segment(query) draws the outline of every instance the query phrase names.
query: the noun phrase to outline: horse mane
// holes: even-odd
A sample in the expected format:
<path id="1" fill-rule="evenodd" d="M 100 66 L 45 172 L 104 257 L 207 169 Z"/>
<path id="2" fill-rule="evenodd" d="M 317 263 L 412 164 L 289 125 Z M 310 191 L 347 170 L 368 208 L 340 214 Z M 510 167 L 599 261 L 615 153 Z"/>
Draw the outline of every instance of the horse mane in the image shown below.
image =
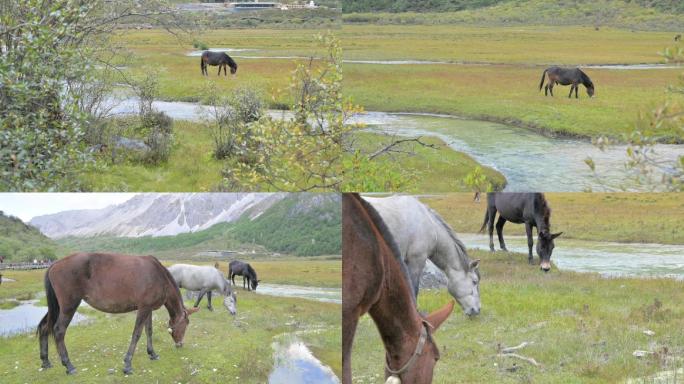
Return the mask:
<path id="1" fill-rule="evenodd" d="M 414 287 L 412 286 L 412 282 L 409 276 L 408 268 L 402 258 L 399 247 L 389 229 L 380 215 L 374 207 L 360 196 L 359 200 L 371 218 L 373 222 L 389 247 L 395 259 L 399 264 L 409 287 L 413 301 L 417 301 L 414 295 Z"/>
<path id="2" fill-rule="evenodd" d="M 178 285 L 168 269 L 161 264 L 161 262 L 155 257 L 151 255 L 147 256 L 152 259 L 164 275 L 164 276 L 170 283 L 175 289 L 176 292 L 179 296 L 181 300 L 181 303 L 183 303 L 182 296 L 180 289 Z"/>
<path id="3" fill-rule="evenodd" d="M 542 214 L 543 221 L 547 228 L 546 228 L 550 233 L 550 221 L 551 209 L 543 193 L 539 193 L 537 198 L 538 202 L 541 206 Z"/>
<path id="4" fill-rule="evenodd" d="M 581 76 L 582 82 L 585 87 L 589 87 L 593 88 L 594 87 L 593 83 L 589 77 L 590 76 L 586 75 L 581 69 L 579 71 Z"/>
<path id="5" fill-rule="evenodd" d="M 443 228 L 447 233 L 454 243 L 461 266 L 465 272 L 469 270 L 471 261 L 467 254 L 466 247 L 462 241 L 458 239 L 455 233 L 449 224 L 445 222 L 443 218 L 435 211 L 428 207 L 428 211 L 432 216 Z"/>
<path id="6" fill-rule="evenodd" d="M 253 275 L 256 280 L 257 278 L 257 274 L 254 268 L 248 263 L 246 263 L 248 272 L 249 273 Z"/>

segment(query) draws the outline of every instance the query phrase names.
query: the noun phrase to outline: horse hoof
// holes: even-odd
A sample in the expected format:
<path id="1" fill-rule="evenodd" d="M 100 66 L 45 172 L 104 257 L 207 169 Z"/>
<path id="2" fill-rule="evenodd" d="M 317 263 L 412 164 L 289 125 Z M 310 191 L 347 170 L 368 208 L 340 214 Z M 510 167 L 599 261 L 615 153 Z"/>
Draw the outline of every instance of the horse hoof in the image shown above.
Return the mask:
<path id="1" fill-rule="evenodd" d="M 213 313 L 213 307 L 207 307 L 209 311 L 212 311 Z"/>
<path id="2" fill-rule="evenodd" d="M 66 374 L 69 375 L 73 375 L 77 373 L 77 372 L 76 368 L 70 368 L 72 369 L 67 369 Z"/>
<path id="3" fill-rule="evenodd" d="M 124 368 L 123 371 L 124 374 L 129 375 L 133 373 L 133 372 L 132 368 Z"/>
<path id="4" fill-rule="evenodd" d="M 42 368 L 47 369 L 52 367 L 52 365 L 50 361 L 44 361 L 42 365 Z"/>
<path id="5" fill-rule="evenodd" d="M 156 353 L 154 354 L 149 355 L 150 360 L 159 360 L 160 357 Z"/>

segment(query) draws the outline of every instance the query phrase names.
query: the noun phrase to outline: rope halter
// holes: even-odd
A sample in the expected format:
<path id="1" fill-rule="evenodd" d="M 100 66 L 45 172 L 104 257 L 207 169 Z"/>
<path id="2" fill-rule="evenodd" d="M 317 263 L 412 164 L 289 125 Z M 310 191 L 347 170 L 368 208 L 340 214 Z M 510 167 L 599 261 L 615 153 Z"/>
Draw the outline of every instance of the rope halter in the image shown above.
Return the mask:
<path id="1" fill-rule="evenodd" d="M 417 359 L 422 353 L 428 336 L 427 329 L 428 326 L 432 326 L 425 320 L 422 320 L 422 324 L 421 331 L 415 350 L 410 358 L 402 367 L 397 370 L 393 370 L 389 365 L 389 359 L 386 353 L 386 361 L 385 368 L 390 374 L 385 384 L 400 384 L 401 382 L 399 376 L 405 372 L 414 364 Z"/>

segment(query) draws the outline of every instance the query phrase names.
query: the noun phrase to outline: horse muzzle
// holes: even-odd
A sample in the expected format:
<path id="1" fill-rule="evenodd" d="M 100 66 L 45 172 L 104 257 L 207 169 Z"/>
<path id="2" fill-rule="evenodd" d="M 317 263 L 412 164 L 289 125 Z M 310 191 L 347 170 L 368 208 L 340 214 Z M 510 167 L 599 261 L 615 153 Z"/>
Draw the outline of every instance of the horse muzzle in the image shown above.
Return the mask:
<path id="1" fill-rule="evenodd" d="M 551 265 L 549 261 L 542 261 L 540 265 L 540 269 L 544 271 L 545 272 L 549 272 L 551 268 Z"/>
<path id="2" fill-rule="evenodd" d="M 181 348 L 183 346 L 183 342 L 179 342 L 175 343 L 176 348 Z"/>

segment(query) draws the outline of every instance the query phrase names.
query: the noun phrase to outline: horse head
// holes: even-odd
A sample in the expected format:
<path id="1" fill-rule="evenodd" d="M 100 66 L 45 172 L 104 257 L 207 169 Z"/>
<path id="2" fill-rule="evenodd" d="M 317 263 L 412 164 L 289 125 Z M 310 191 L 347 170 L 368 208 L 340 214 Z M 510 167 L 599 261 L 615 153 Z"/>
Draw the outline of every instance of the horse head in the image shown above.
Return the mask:
<path id="1" fill-rule="evenodd" d="M 256 290 L 258 283 L 262 280 L 252 279 L 249 281 L 251 282 L 251 286 L 252 290 Z"/>
<path id="2" fill-rule="evenodd" d="M 427 384 L 432 382 L 434 367 L 440 357 L 439 348 L 431 337 L 452 312 L 454 307 L 454 302 L 451 301 L 443 307 L 426 316 L 422 321 L 421 328 L 421 332 L 416 343 L 416 347 L 413 353 L 410 357 L 404 357 L 404 366 L 391 368 L 386 362 L 386 383 L 406 383 Z"/>
<path id="3" fill-rule="evenodd" d="M 481 309 L 479 290 L 480 275 L 479 270 L 479 265 L 480 259 L 469 262 L 468 271 L 449 271 L 448 276 L 447 288 L 449 292 L 457 301 L 463 310 L 465 315 L 470 316 L 474 316 L 479 314 Z"/>
<path id="4" fill-rule="evenodd" d="M 191 309 L 184 308 L 180 316 L 176 316 L 175 321 L 172 319 L 169 320 L 169 326 L 168 331 L 171 335 L 175 343 L 176 347 L 182 347 L 185 333 L 187 326 L 189 323 L 189 316 L 195 312 L 199 311 L 199 308 L 189 308 Z"/>
<path id="5" fill-rule="evenodd" d="M 223 303 L 224 307 L 228 310 L 231 315 L 236 315 L 237 311 L 237 293 L 232 290 L 230 283 L 227 279 L 226 281 L 226 288 L 224 292 L 224 298 Z"/>
<path id="6" fill-rule="evenodd" d="M 538 239 L 536 246 L 536 250 L 538 255 L 540 259 L 540 267 L 544 272 L 548 272 L 551 268 L 550 259 L 552 255 L 553 250 L 555 246 L 554 239 L 560 236 L 563 232 L 552 234 L 547 230 L 543 230 L 539 232 Z"/>

